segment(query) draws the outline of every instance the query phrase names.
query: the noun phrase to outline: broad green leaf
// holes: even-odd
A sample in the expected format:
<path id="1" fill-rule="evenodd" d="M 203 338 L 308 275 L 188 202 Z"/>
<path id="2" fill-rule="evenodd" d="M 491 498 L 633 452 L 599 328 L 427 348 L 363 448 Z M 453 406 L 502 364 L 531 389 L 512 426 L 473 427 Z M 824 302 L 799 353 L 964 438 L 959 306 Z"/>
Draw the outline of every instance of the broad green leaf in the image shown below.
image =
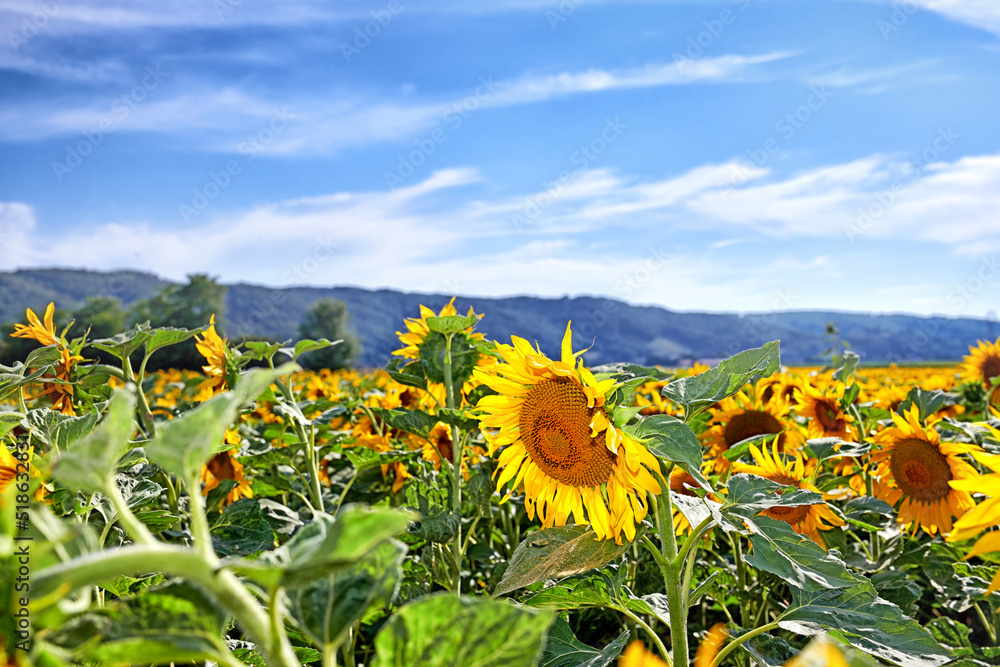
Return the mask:
<path id="1" fill-rule="evenodd" d="M 150 330 L 148 336 L 144 342 L 146 356 L 150 355 L 158 349 L 182 342 L 208 329 L 208 325 L 192 329 L 169 327 L 161 327 Z"/>
<path id="2" fill-rule="evenodd" d="M 244 355 L 248 356 L 256 360 L 270 360 L 284 347 L 291 343 L 291 339 L 281 342 L 282 343 L 265 341 L 247 341 L 242 344 L 250 352 L 244 352 Z"/>
<path id="3" fill-rule="evenodd" d="M 756 475 L 741 473 L 732 476 L 727 484 L 728 492 L 723 513 L 748 519 L 761 512 L 774 507 L 782 506 L 786 507 L 804 505 L 825 504 L 821 494 L 772 481 Z"/>
<path id="4" fill-rule="evenodd" d="M 32 431 L 32 438 L 36 438 L 47 445 L 61 449 L 69 448 L 76 440 L 92 432 L 100 416 L 100 412 L 106 405 L 102 403 L 93 411 L 81 416 L 75 416 L 65 415 L 49 408 L 38 408 L 29 410 L 25 416 L 24 425 Z"/>
<path id="5" fill-rule="evenodd" d="M 138 324 L 132 329 L 109 338 L 95 340 L 90 343 L 93 347 L 111 354 L 121 360 L 129 357 L 144 344 L 151 336 L 151 326 L 147 322 Z"/>
<path id="6" fill-rule="evenodd" d="M 901 416 L 915 404 L 918 408 L 920 420 L 925 421 L 930 416 L 947 406 L 958 404 L 959 397 L 957 394 L 945 392 L 941 390 L 925 390 L 915 386 L 909 392 L 906 397 L 895 410 Z"/>
<path id="7" fill-rule="evenodd" d="M 386 371 L 393 380 L 406 386 L 410 386 L 425 390 L 427 389 L 427 379 L 423 367 L 419 362 L 405 363 L 403 359 L 393 358 L 388 363 L 386 367 Z"/>
<path id="8" fill-rule="evenodd" d="M 380 544 L 359 562 L 302 586 L 289 590 L 290 610 L 298 625 L 318 647 L 338 645 L 355 622 L 359 621 L 368 613 L 389 604 L 395 595 L 403 576 L 402 563 L 407 550 L 405 545 L 395 540 L 388 540 Z"/>
<path id="9" fill-rule="evenodd" d="M 384 452 L 379 452 L 363 447 L 348 447 L 343 450 L 343 454 L 354 466 L 358 474 L 377 467 L 394 462 L 411 460 L 419 456 L 419 452 L 406 451 L 400 450 Z"/>
<path id="10" fill-rule="evenodd" d="M 470 378 L 481 353 L 479 348 L 469 335 L 464 333 L 456 333 L 451 339 L 450 349 L 451 359 L 451 376 L 457 399 L 463 383 Z M 442 385 L 445 381 L 444 364 L 447 346 L 447 337 L 443 334 L 431 330 L 419 346 L 420 364 L 423 368 L 423 372 L 428 380 Z"/>
<path id="11" fill-rule="evenodd" d="M 28 355 L 23 365 L 27 368 L 37 368 L 56 364 L 61 361 L 62 357 L 61 352 L 54 344 L 49 346 L 38 348 L 31 351 Z"/>
<path id="12" fill-rule="evenodd" d="M 409 532 L 413 535 L 431 542 L 444 543 L 449 543 L 458 531 L 461 521 L 461 514 L 447 510 L 434 514 L 424 514 L 420 519 L 415 521 L 410 525 Z"/>
<path id="13" fill-rule="evenodd" d="M 260 507 L 258 499 L 242 498 L 227 506 L 219 518 L 211 528 L 212 541 L 215 551 L 221 556 L 246 556 L 262 551 L 271 551 L 274 547 L 274 533 Z"/>
<path id="14" fill-rule="evenodd" d="M 480 317 L 475 314 L 470 314 L 466 316 L 453 315 L 451 316 L 445 316 L 429 317 L 425 320 L 428 327 L 431 331 L 443 334 L 453 334 L 461 332 L 475 324 Z"/>
<path id="15" fill-rule="evenodd" d="M 717 402 L 735 394 L 746 384 L 768 376 L 779 370 L 780 365 L 779 350 L 779 341 L 772 341 L 759 348 L 748 350 L 722 361 L 719 365 L 701 374 L 676 380 L 666 385 L 663 390 L 663 396 L 684 407 L 685 421 L 690 421 L 694 416 Z"/>
<path id="16" fill-rule="evenodd" d="M 0 438 L 1 438 L 19 425 L 26 416 L 24 413 L 22 413 L 10 410 L 4 410 L 0 409 Z"/>
<path id="17" fill-rule="evenodd" d="M 861 444 L 843 440 L 837 437 L 825 437 L 807 440 L 807 445 L 814 455 L 819 461 L 823 461 L 834 458 L 845 457 L 858 457 L 862 456 L 870 451 L 871 447 L 870 443 Z"/>
<path id="18" fill-rule="evenodd" d="M 798 652 L 783 639 L 766 633 L 764 633 L 740 644 L 740 649 L 752 657 L 760 665 L 767 667 L 782 667 Z M 731 633 L 734 639 L 746 633 L 745 629 Z"/>
<path id="19" fill-rule="evenodd" d="M 301 585 L 327 575 L 331 570 L 349 565 L 359 560 L 379 544 L 405 531 L 409 523 L 417 518 L 415 514 L 401 510 L 350 505 L 342 508 L 336 517 L 317 512 L 313 520 L 305 525 L 286 543 L 273 551 L 264 553 L 256 560 L 240 560 L 229 563 L 230 568 L 269 587 L 278 584 L 289 586 Z"/>
<path id="20" fill-rule="evenodd" d="M 914 579 L 908 576 L 906 572 L 898 570 L 883 570 L 872 575 L 870 581 L 875 588 L 880 598 L 884 599 L 896 605 L 905 613 L 909 614 L 914 611 L 913 606 L 922 596 L 923 590 Z"/>
<path id="21" fill-rule="evenodd" d="M 652 367 L 629 363 L 612 363 L 591 367 L 590 369 L 595 375 L 612 376 L 620 376 L 623 378 L 629 378 L 642 379 L 643 382 L 657 380 L 666 380 L 674 377 L 675 373 L 656 367 Z"/>
<path id="22" fill-rule="evenodd" d="M 417 435 L 424 438 L 428 437 L 430 431 L 439 421 L 438 417 L 419 410 L 397 409 L 389 409 L 375 407 L 371 408 L 373 414 L 391 427 Z"/>
<path id="23" fill-rule="evenodd" d="M 452 594 L 440 593 L 421 598 L 402 607 L 383 627 L 375 639 L 376 657 L 372 664 L 376 667 L 455 667 L 459 666 L 506 667 L 513 665 L 535 665 L 541 656 L 547 631 L 554 619 L 552 612 L 515 606 L 506 602 L 482 598 L 457 597 Z"/>
<path id="24" fill-rule="evenodd" d="M 90 435 L 78 441 L 60 457 L 55 467 L 54 474 L 61 483 L 74 490 L 106 493 L 114 479 L 116 463 L 119 458 L 129 447 L 129 439 L 133 431 L 133 414 L 135 407 L 135 399 L 131 392 L 117 391 L 102 421 Z"/>
<path id="25" fill-rule="evenodd" d="M 950 652 L 938 644 L 928 632 L 916 622 L 902 613 L 896 606 L 878 597 L 870 582 L 859 582 L 849 588 L 804 591 L 796 588 L 792 589 L 793 607 L 780 617 L 779 625 L 784 629 L 801 634 L 814 635 L 826 630 L 833 630 L 853 646 L 879 659 L 908 667 L 936 667 L 950 660 Z"/>
<path id="26" fill-rule="evenodd" d="M 618 558 L 630 548 L 631 542 L 619 545 L 612 540 L 597 540 L 594 532 L 588 526 L 569 525 L 545 529 L 531 533 L 525 537 L 515 550 L 504 574 L 492 595 L 497 597 L 534 583 L 548 579 L 560 579 L 601 567 Z"/>
<path id="27" fill-rule="evenodd" d="M 180 517 L 170 514 L 169 510 L 161 509 L 153 509 L 135 512 L 136 518 L 148 528 L 153 534 L 157 534 L 175 526 L 180 521 Z"/>
<path id="28" fill-rule="evenodd" d="M 593 573 L 581 578 L 573 578 L 562 581 L 531 596 L 524 601 L 524 605 L 562 610 L 570 610 L 589 607 L 630 610 L 636 614 L 657 616 L 665 625 L 669 626 L 669 614 L 664 614 L 667 605 L 661 600 L 652 597 L 651 601 L 636 596 L 624 584 L 625 569 L 612 566 L 598 573 Z"/>
<path id="29" fill-rule="evenodd" d="M 842 362 L 840 366 L 832 372 L 832 378 L 839 382 L 846 382 L 854 372 L 860 362 L 860 356 L 855 352 L 848 350 L 844 350 L 842 354 Z"/>
<path id="30" fill-rule="evenodd" d="M 688 473 L 705 489 L 711 491 L 711 485 L 703 475 L 701 469 L 704 451 L 697 437 L 688 425 L 674 417 L 660 414 L 647 417 L 641 420 L 637 426 L 625 428 L 626 432 L 643 441 L 649 450 L 657 457 L 674 463 Z"/>
<path id="31" fill-rule="evenodd" d="M 872 526 L 877 530 L 889 527 L 895 520 L 896 516 L 892 506 L 881 500 L 868 495 L 850 499 L 844 506 L 843 511 L 846 519 L 856 525 L 860 522 Z"/>
<path id="32" fill-rule="evenodd" d="M 135 596 L 112 606 L 108 613 L 112 623 L 95 646 L 90 643 L 80 656 L 81 662 L 148 664 L 214 659 L 227 651 L 223 639 L 229 623 L 229 615 L 199 589 L 182 581 L 174 580 L 169 583 L 148 589 Z"/>
<path id="33" fill-rule="evenodd" d="M 848 588 L 856 585 L 861 581 L 847 570 L 844 562 L 833 552 L 828 552 L 807 537 L 795 533 L 788 523 L 761 516 L 753 519 L 749 538 L 753 547 L 752 551 L 745 555 L 745 560 L 754 567 L 772 573 L 784 580 L 794 589 L 807 591 Z"/>
<path id="34" fill-rule="evenodd" d="M 306 339 L 298 340 L 292 348 L 286 347 L 281 348 L 279 351 L 289 356 L 295 361 L 302 355 L 309 352 L 326 348 L 338 344 L 343 343 L 343 340 L 331 341 L 325 338 L 321 338 L 317 340 Z"/>
<path id="35" fill-rule="evenodd" d="M 253 369 L 243 374 L 233 390 L 218 395 L 176 418 L 160 425 L 157 437 L 144 445 L 149 460 L 186 480 L 196 477 L 205 463 L 213 456 L 229 446 L 222 443 L 225 431 L 233 422 L 244 405 L 258 396 L 275 379 L 290 372 L 298 366 L 287 364 L 274 370 L 262 369 Z"/>
<path id="36" fill-rule="evenodd" d="M 561 618 L 557 618 L 549 629 L 546 643 L 539 667 L 606 667 L 615 663 L 630 638 L 630 632 L 627 628 L 610 644 L 604 650 L 599 650 L 583 643 L 575 636 L 568 623 Z"/>
<path id="37" fill-rule="evenodd" d="M 17 389 L 37 380 L 46 373 L 51 370 L 51 366 L 43 366 L 26 375 L 18 373 L 0 373 L 0 400 L 6 397 Z M 27 367 L 21 366 L 22 371 L 27 369 Z"/>
<path id="38" fill-rule="evenodd" d="M 130 510 L 136 510 L 158 499 L 163 489 L 160 485 L 148 479 L 140 479 L 124 474 L 117 474 L 116 479 L 121 495 Z"/>

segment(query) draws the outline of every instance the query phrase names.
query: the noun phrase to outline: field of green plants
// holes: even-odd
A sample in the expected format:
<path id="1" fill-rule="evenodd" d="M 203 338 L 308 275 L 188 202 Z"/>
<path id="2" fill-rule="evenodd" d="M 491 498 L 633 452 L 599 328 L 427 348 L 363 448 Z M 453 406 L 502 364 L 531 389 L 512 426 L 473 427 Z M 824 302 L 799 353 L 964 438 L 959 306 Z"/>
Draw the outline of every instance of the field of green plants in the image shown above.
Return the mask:
<path id="1" fill-rule="evenodd" d="M 107 339 L 68 338 L 53 325 L 51 306 L 12 333 L 40 346 L 0 375 L 0 592 L 6 612 L 0 619 L 0 665 L 242 665 L 453 666 L 822 665 L 978 666 L 999 664 L 1000 512 L 1000 343 L 982 342 L 957 366 L 858 368 L 856 356 L 846 352 L 832 368 L 782 368 L 777 340 L 711 366 L 668 370 L 623 363 L 590 368 L 568 322 L 558 358 L 548 358 L 533 340 L 490 341 L 480 314 L 459 315 L 451 305 L 400 322 L 399 348 L 385 370 L 303 372 L 296 362 L 332 341 L 238 342 L 222 339 L 211 320 L 198 329 L 136 327 Z M 146 370 L 160 350 L 194 338 L 205 372 Z"/>

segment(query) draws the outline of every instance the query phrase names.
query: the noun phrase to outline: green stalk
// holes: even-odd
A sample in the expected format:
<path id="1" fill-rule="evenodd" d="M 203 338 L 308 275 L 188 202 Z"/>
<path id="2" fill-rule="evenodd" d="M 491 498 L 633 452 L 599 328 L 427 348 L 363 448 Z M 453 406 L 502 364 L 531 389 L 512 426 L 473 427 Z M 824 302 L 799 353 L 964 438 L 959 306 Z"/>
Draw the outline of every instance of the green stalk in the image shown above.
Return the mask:
<path id="1" fill-rule="evenodd" d="M 462 491 L 461 483 L 462 447 L 457 426 L 451 425 L 452 447 L 452 510 L 459 518 L 453 546 L 455 566 L 455 573 L 454 588 L 456 595 L 461 595 L 461 568 L 463 560 L 463 544 L 461 534 L 461 513 Z M 455 334 L 445 334 L 446 342 L 443 366 L 446 395 L 446 408 L 455 409 L 454 385 L 452 374 L 452 363 L 451 344 Z"/>
<path id="2" fill-rule="evenodd" d="M 319 464 L 317 452 L 312 438 L 307 434 L 303 425 L 294 416 L 290 418 L 297 436 L 305 449 L 306 459 L 310 480 L 307 486 L 309 493 L 312 507 L 321 511 L 325 511 L 319 477 Z M 279 379 L 275 382 L 285 400 L 292 404 L 296 403 L 289 387 Z M 270 368 L 274 370 L 273 359 L 268 360 Z"/>
<path id="3" fill-rule="evenodd" d="M 41 593 L 67 586 L 70 590 L 97 585 L 123 575 L 131 576 L 156 571 L 188 579 L 200 585 L 232 613 L 240 625 L 265 654 L 266 663 L 282 667 L 299 667 L 299 663 L 284 633 L 279 633 L 278 643 L 273 642 L 269 618 L 243 583 L 232 573 L 206 561 L 201 554 L 190 549 L 159 543 L 149 545 L 134 545 L 93 553 L 59 565 L 47 568 L 38 573 L 33 583 Z"/>
<path id="4" fill-rule="evenodd" d="M 136 517 L 128 507 L 121 494 L 116 481 L 112 476 L 108 483 L 108 496 L 117 512 L 117 521 L 120 522 L 134 542 L 138 544 L 151 545 L 157 542 L 150 531 Z M 104 526 L 109 531 L 109 525 Z"/>
<path id="5" fill-rule="evenodd" d="M 152 439 L 156 437 L 156 430 L 151 410 L 141 385 L 141 381 L 136 376 L 132 369 L 130 359 L 126 356 L 123 360 L 123 368 L 127 381 L 135 383 L 136 387 L 136 392 L 139 408 L 139 418 L 148 439 Z M 144 359 L 139 371 L 143 374 L 148 356 L 148 354 Z"/>
<path id="6" fill-rule="evenodd" d="M 712 662 L 710 667 L 720 667 L 724 658 L 741 644 L 759 635 L 779 627 L 777 620 L 769 624 L 754 629 L 733 640 L 722 649 Z"/>
<path id="7" fill-rule="evenodd" d="M 637 615 L 630 610 L 624 607 L 614 607 L 633 620 L 637 625 L 643 629 L 656 645 L 668 667 L 673 667 L 673 663 L 669 654 L 656 632 Z M 686 667 L 686 662 L 682 664 Z"/>
<path id="8" fill-rule="evenodd" d="M 667 596 L 671 630 L 672 657 L 674 665 L 685 666 L 689 664 L 689 656 L 687 632 L 687 609 L 683 602 L 684 595 L 681 590 L 680 576 L 682 568 L 682 561 L 678 560 L 678 551 L 673 526 L 670 493 L 668 480 L 672 464 L 664 468 L 661 464 L 661 473 L 658 477 L 661 493 L 656 500 L 657 525 L 661 543 L 659 558 L 654 557 L 660 567 L 664 580 L 665 592 Z"/>
<path id="9" fill-rule="evenodd" d="M 207 564 L 217 565 L 219 561 L 215 553 L 212 541 L 210 529 L 208 525 L 205 506 L 202 498 L 198 473 L 193 473 L 187 481 L 189 504 L 189 515 L 194 547 Z"/>

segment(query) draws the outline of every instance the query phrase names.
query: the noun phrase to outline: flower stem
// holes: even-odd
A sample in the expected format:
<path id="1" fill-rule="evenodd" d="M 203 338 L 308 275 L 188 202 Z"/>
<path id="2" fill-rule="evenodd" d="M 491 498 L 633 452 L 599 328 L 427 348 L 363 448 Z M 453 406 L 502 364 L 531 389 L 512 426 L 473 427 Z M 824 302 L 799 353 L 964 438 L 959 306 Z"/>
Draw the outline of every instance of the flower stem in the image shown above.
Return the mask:
<path id="1" fill-rule="evenodd" d="M 668 480 L 673 464 L 665 466 L 661 462 L 661 473 L 657 476 L 661 491 L 657 504 L 657 523 L 661 544 L 661 553 L 665 561 L 661 568 L 664 578 L 665 592 L 667 596 L 671 630 L 671 638 L 673 662 L 678 665 L 686 666 L 688 662 L 687 609 L 682 600 L 687 596 L 681 590 L 680 575 L 682 571 L 682 561 L 678 561 L 678 552 L 672 517 L 672 507 Z"/>
<path id="2" fill-rule="evenodd" d="M 620 611 L 633 620 L 637 625 L 643 629 L 656 645 L 668 667 L 673 667 L 673 663 L 669 654 L 657 633 L 637 615 L 630 610 L 624 607 L 615 607 Z M 686 667 L 686 662 L 682 664 Z"/>
<path id="3" fill-rule="evenodd" d="M 779 627 L 777 620 L 773 622 L 750 631 L 733 640 L 722 649 L 712 662 L 710 667 L 720 667 L 723 663 L 724 658 L 743 643 L 759 635 Z"/>
<path id="4" fill-rule="evenodd" d="M 461 570 L 463 559 L 463 545 L 461 533 L 461 524 L 462 482 L 461 467 L 463 458 L 462 444 L 460 440 L 457 426 L 451 425 L 452 449 L 452 512 L 458 516 L 458 527 L 455 534 L 453 547 L 455 566 L 455 576 L 453 585 L 456 595 L 461 595 Z M 454 334 L 445 334 L 446 344 L 443 365 L 446 394 L 446 408 L 455 409 L 454 384 L 452 374 L 452 354 L 451 350 Z"/>

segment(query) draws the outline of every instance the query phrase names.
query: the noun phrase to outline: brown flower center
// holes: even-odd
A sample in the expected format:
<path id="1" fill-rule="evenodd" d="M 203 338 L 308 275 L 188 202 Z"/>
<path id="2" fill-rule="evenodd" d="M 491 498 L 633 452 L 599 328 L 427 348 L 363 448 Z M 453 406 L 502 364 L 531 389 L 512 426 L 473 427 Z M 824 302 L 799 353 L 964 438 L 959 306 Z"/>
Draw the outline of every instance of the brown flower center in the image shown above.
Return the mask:
<path id="1" fill-rule="evenodd" d="M 219 480 L 228 479 L 233 480 L 237 479 L 237 475 L 230 452 L 226 451 L 216 455 L 208 462 L 207 467 L 214 477 Z"/>
<path id="2" fill-rule="evenodd" d="M 911 499 L 927 504 L 940 500 L 948 495 L 951 489 L 948 483 L 953 477 L 946 456 L 939 451 L 937 447 L 925 440 L 917 438 L 907 438 L 897 442 L 893 449 L 890 461 L 890 468 L 897 486 Z"/>
<path id="3" fill-rule="evenodd" d="M 605 483 L 611 475 L 616 458 L 605 446 L 603 435 L 592 439 L 590 425 L 593 412 L 588 406 L 585 392 L 577 383 L 567 378 L 545 379 L 534 386 L 524 398 L 519 417 L 520 434 L 532 461 L 551 477 L 563 483 L 577 487 L 593 487 Z"/>
<path id="4" fill-rule="evenodd" d="M 841 418 L 841 414 L 839 408 L 833 400 L 817 400 L 815 408 L 815 412 L 818 422 L 825 433 L 833 433 L 840 432 L 845 427 L 845 421 Z"/>
<path id="5" fill-rule="evenodd" d="M 783 427 L 779 420 L 768 412 L 760 410 L 747 410 L 730 418 L 724 429 L 723 435 L 728 448 L 746 439 L 767 434 L 777 434 L 783 432 Z M 779 436 L 779 451 L 783 442 L 783 437 Z"/>
<path id="6" fill-rule="evenodd" d="M 986 387 L 990 387 L 990 379 L 993 377 L 1000 376 L 1000 357 L 991 354 L 984 359 L 981 366 L 981 374 Z"/>

